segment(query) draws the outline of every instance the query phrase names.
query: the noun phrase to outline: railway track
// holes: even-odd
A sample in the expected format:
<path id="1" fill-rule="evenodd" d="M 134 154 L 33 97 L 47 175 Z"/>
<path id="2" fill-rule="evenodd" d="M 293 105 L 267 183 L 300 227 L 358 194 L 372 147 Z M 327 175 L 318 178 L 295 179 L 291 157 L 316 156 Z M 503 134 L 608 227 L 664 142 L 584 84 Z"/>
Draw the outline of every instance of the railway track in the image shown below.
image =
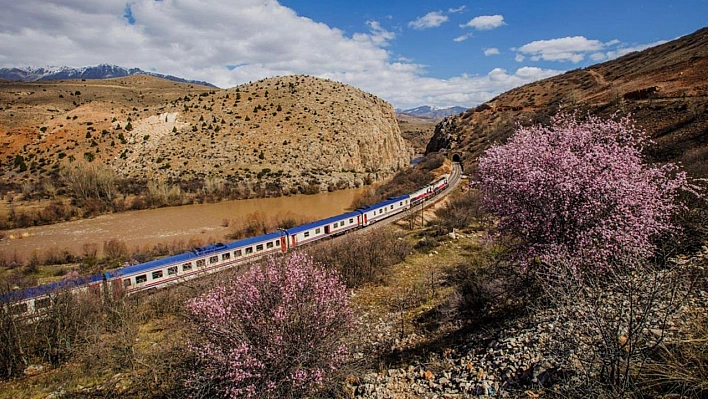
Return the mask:
<path id="1" fill-rule="evenodd" d="M 451 173 L 411 194 L 389 199 L 368 207 L 307 224 L 225 244 L 219 243 L 176 255 L 140 264 L 124 266 L 115 270 L 81 278 L 76 281 L 65 281 L 8 293 L 0 297 L 0 305 L 8 305 L 12 314 L 32 316 L 40 313 L 50 305 L 52 295 L 56 292 L 67 289 L 73 292 L 110 292 L 116 295 L 121 295 L 156 290 L 233 267 L 248 264 L 272 253 L 286 252 L 297 247 L 322 239 L 331 239 L 349 232 L 358 233 L 376 229 L 412 215 L 436 203 L 453 191 L 461 180 L 461 166 L 454 162 Z"/>

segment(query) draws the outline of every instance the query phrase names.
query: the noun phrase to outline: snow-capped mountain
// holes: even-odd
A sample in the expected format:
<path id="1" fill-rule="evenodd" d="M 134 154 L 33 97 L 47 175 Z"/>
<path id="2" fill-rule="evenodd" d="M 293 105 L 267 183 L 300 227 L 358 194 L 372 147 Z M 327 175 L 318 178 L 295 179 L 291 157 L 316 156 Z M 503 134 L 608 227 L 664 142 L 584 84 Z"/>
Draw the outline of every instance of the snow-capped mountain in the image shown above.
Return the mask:
<path id="1" fill-rule="evenodd" d="M 67 67 L 56 67 L 52 66 L 42 67 L 30 67 L 0 68 L 0 78 L 12 81 L 39 81 L 65 79 L 98 79 L 122 77 L 140 74 L 149 75 L 183 83 L 191 83 L 215 87 L 214 85 L 208 82 L 189 80 L 169 75 L 165 75 L 157 73 L 144 71 L 138 68 L 125 68 L 115 65 L 102 64 L 95 66 L 83 67 L 79 68 Z"/>
<path id="2" fill-rule="evenodd" d="M 458 114 L 467 110 L 467 108 L 458 106 L 449 107 L 445 108 L 441 108 L 430 106 L 425 105 L 410 109 L 402 110 L 396 108 L 396 113 L 412 115 L 429 118 L 436 119 L 443 118 L 450 115 Z"/>

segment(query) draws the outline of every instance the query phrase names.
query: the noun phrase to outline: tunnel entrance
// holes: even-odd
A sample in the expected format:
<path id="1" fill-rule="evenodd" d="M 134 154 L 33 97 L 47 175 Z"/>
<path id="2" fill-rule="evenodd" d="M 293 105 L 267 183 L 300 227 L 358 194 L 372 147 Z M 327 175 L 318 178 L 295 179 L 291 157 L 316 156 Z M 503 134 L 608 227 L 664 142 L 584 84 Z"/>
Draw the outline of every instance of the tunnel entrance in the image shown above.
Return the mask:
<path id="1" fill-rule="evenodd" d="M 452 161 L 457 163 L 461 162 L 461 159 L 460 154 L 459 154 L 456 153 L 452 155 Z"/>

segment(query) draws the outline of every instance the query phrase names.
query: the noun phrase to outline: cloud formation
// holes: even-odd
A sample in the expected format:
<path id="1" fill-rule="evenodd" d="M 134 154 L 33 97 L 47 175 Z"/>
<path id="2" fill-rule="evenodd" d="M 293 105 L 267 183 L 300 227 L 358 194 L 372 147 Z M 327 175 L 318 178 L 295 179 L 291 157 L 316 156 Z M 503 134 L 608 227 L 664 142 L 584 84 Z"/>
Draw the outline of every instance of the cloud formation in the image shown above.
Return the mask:
<path id="1" fill-rule="evenodd" d="M 488 48 L 484 49 L 484 54 L 485 56 L 498 55 L 500 54 L 500 51 L 496 48 Z"/>
<path id="2" fill-rule="evenodd" d="M 424 16 L 420 17 L 413 21 L 409 22 L 408 26 L 414 29 L 422 29 L 438 27 L 444 23 L 448 21 L 449 18 L 440 11 L 430 12 Z"/>
<path id="3" fill-rule="evenodd" d="M 664 43 L 667 41 L 660 41 L 648 44 L 626 47 L 618 40 L 612 40 L 604 43 L 598 40 L 587 39 L 583 36 L 575 36 L 546 40 L 540 40 L 531 42 L 513 50 L 517 51 L 516 61 L 523 62 L 527 56 L 533 61 L 552 61 L 577 63 L 583 61 L 587 55 L 592 60 L 596 62 L 613 59 L 623 55 L 634 51 L 638 51 Z"/>
<path id="4" fill-rule="evenodd" d="M 461 35 L 453 39 L 454 42 L 461 42 L 473 37 L 473 34 L 471 33 L 466 33 L 468 34 Z"/>
<path id="5" fill-rule="evenodd" d="M 556 70 L 524 67 L 512 72 L 496 68 L 485 75 L 464 75 L 443 79 L 426 76 L 427 67 L 386 50 L 398 36 L 378 21 L 370 20 L 357 32 L 346 34 L 340 30 L 298 15 L 275 0 L 240 0 L 238 6 L 227 0 L 212 0 L 207 8 L 201 0 L 162 1 L 144 0 L 105 0 L 99 2 L 72 0 L 44 1 L 39 7 L 33 2 L 12 1 L 5 5 L 0 16 L 0 66 L 43 66 L 48 64 L 79 67 L 107 63 L 211 82 L 220 87 L 230 87 L 268 77 L 293 74 L 303 74 L 327 78 L 347 83 L 383 98 L 401 109 L 425 104 L 439 106 L 459 105 L 474 106 L 514 87 L 562 72 Z"/>
<path id="6" fill-rule="evenodd" d="M 502 15 L 487 15 L 483 16 L 478 16 L 472 19 L 465 24 L 459 26 L 465 28 L 467 27 L 476 29 L 477 30 L 491 30 L 499 27 L 505 24 L 504 19 Z"/>

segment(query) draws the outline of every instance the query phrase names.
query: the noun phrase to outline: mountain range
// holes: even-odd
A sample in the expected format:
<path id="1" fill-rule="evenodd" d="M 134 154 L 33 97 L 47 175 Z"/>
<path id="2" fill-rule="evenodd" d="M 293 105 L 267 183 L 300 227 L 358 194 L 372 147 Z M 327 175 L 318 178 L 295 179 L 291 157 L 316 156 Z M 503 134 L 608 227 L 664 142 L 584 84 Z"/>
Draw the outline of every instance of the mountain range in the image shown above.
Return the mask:
<path id="1" fill-rule="evenodd" d="M 439 108 L 432 106 L 425 105 L 414 108 L 404 110 L 396 109 L 396 113 L 399 114 L 412 115 L 427 118 L 436 119 L 440 119 L 452 115 L 459 114 L 467 110 L 465 107 L 455 106 L 443 108 Z"/>
<path id="2" fill-rule="evenodd" d="M 189 80 L 170 75 L 166 75 L 142 70 L 138 68 L 126 68 L 114 65 L 104 64 L 78 68 L 64 66 L 60 67 L 51 66 L 43 67 L 26 67 L 0 68 L 0 79 L 15 81 L 31 82 L 52 80 L 71 79 L 101 79 L 125 77 L 135 75 L 145 75 L 157 77 L 181 83 L 190 83 L 212 87 L 217 87 L 210 83 L 202 81 Z"/>

